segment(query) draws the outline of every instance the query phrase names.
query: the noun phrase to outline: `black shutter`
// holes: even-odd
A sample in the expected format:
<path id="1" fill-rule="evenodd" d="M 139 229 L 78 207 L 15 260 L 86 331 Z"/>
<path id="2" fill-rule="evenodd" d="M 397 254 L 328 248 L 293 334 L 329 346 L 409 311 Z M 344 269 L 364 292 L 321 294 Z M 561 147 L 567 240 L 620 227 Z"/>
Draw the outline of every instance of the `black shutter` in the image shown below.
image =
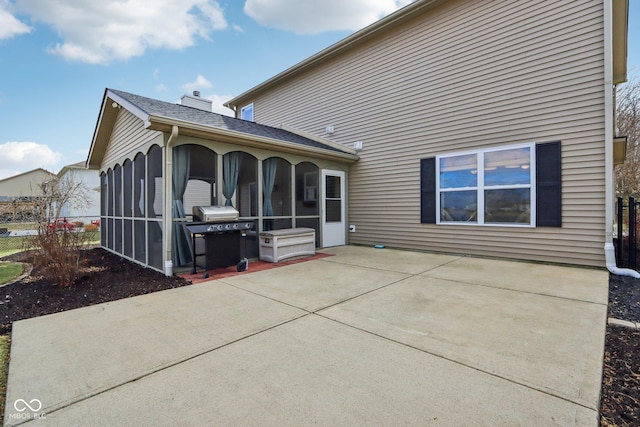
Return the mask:
<path id="1" fill-rule="evenodd" d="M 421 223 L 436 223 L 436 168 L 435 157 L 430 158 L 421 159 L 420 168 L 420 174 L 421 208 Z"/>
<path id="2" fill-rule="evenodd" d="M 536 226 L 543 227 L 562 227 L 562 199 L 561 176 L 561 144 L 559 140 L 554 142 L 536 144 L 536 188 L 537 194 L 536 198 L 537 202 L 536 207 Z"/>

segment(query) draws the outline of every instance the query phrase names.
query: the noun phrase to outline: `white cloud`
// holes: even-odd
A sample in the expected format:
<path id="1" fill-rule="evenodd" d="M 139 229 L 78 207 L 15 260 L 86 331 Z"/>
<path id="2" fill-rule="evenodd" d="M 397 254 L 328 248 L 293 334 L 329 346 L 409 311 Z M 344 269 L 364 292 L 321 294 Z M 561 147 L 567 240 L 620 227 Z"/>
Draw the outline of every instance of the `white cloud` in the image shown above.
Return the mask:
<path id="1" fill-rule="evenodd" d="M 16 7 L 36 21 L 40 21 L 50 25 L 59 33 L 63 40 L 49 49 L 50 52 L 70 60 L 92 63 L 107 63 L 113 60 L 123 60 L 142 55 L 146 49 L 181 49 L 194 45 L 197 37 L 208 38 L 211 31 L 224 29 L 228 26 L 219 3 L 214 0 L 155 0 L 152 5 L 146 0 L 79 0 L 63 2 L 52 2 L 48 0 L 16 0 Z"/>
<path id="2" fill-rule="evenodd" d="M 11 13 L 4 9 L 4 4 L 0 1 L 0 40 L 5 39 L 9 39 L 17 35 L 28 33 L 31 31 L 31 28 L 14 17 Z"/>
<path id="3" fill-rule="evenodd" d="M 212 101 L 212 112 L 233 117 L 234 115 L 233 111 L 225 106 L 224 108 L 224 103 L 225 103 L 233 98 L 233 96 L 225 95 L 211 95 L 205 97 Z"/>
<path id="4" fill-rule="evenodd" d="M 0 164 L 5 165 L 10 165 L 14 168 L 23 171 L 23 172 L 41 167 L 44 168 L 56 165 L 62 158 L 62 153 L 52 151 L 47 145 L 40 144 L 33 142 L 21 142 L 11 141 L 0 145 Z"/>
<path id="5" fill-rule="evenodd" d="M 0 180 L 17 175 L 23 172 L 18 170 L 13 169 L 1 168 L 0 166 Z"/>
<path id="6" fill-rule="evenodd" d="M 340 30 L 358 30 L 410 3 L 413 0 L 334 0 L 312 1 L 290 0 L 246 0 L 244 12 L 261 25 L 302 34 L 315 34 L 327 31 Z"/>
<path id="7" fill-rule="evenodd" d="M 203 76 L 199 74 L 194 82 L 187 83 L 182 86 L 184 90 L 190 93 L 195 90 L 204 89 L 208 89 L 213 87 L 212 83 Z"/>

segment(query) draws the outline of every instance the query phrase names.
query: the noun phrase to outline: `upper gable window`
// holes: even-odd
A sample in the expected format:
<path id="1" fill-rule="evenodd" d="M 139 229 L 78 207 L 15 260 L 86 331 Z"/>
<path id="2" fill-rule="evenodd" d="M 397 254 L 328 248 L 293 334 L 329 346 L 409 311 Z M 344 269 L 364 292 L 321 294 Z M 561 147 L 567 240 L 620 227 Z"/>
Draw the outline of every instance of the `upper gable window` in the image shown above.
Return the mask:
<path id="1" fill-rule="evenodd" d="M 245 106 L 241 108 L 240 118 L 244 120 L 250 121 L 254 121 L 254 108 L 253 103 L 250 104 Z"/>

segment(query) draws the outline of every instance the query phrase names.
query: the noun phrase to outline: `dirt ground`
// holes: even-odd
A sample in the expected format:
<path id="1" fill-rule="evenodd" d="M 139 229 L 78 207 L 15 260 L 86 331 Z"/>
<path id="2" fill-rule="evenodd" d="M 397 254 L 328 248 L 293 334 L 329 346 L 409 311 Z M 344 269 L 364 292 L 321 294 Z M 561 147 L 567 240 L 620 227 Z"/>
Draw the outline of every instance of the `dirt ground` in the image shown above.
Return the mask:
<path id="1" fill-rule="evenodd" d="M 98 248 L 83 250 L 81 257 L 83 268 L 79 278 L 74 285 L 68 288 L 59 288 L 36 268 L 31 271 L 30 275 L 12 284 L 0 287 L 0 334 L 9 334 L 14 321 L 72 309 L 191 284 L 191 282 L 179 277 L 168 278 L 158 272 L 141 266 Z M 606 333 L 601 405 L 601 426 L 634 426 L 640 423 L 640 331 L 617 326 L 608 326 Z M 640 323 L 640 280 L 627 277 L 611 276 L 609 294 L 609 317 Z M 15 254 L 1 259 L 31 263 L 27 254 Z"/>

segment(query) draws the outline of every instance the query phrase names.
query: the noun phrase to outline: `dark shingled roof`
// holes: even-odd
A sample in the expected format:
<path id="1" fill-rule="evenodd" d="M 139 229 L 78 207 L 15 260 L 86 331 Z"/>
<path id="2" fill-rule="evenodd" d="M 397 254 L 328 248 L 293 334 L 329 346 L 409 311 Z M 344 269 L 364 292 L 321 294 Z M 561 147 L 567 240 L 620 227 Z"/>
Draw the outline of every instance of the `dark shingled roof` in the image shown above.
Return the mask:
<path id="1" fill-rule="evenodd" d="M 234 131 L 256 136 L 270 138 L 291 143 L 338 152 L 346 152 L 339 149 L 285 130 L 223 115 L 187 106 L 161 101 L 109 88 L 109 91 L 123 98 L 149 115 L 158 116 L 226 130 Z"/>

